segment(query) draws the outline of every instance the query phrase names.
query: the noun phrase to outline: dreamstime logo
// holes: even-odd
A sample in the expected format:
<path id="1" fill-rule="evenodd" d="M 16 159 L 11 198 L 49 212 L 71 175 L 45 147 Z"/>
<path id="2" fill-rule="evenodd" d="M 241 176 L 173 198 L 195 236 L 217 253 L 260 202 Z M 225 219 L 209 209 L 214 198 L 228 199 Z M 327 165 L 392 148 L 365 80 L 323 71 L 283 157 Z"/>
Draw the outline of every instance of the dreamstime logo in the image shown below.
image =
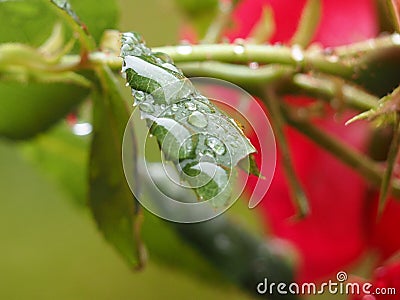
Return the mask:
<path id="1" fill-rule="evenodd" d="M 274 135 L 269 122 L 262 108 L 256 100 L 244 90 L 233 84 L 222 80 L 206 78 L 192 78 L 191 82 L 200 92 L 222 110 L 227 112 L 240 122 L 238 123 L 222 115 L 215 113 L 205 114 L 207 103 L 183 97 L 180 101 L 175 101 L 171 104 L 153 105 L 154 98 L 159 97 L 159 90 L 150 95 L 141 94 L 137 96 L 150 98 L 149 102 L 143 101 L 137 104 L 149 127 L 139 127 L 138 116 L 135 109 L 126 127 L 123 143 L 123 165 L 126 178 L 131 190 L 142 206 L 159 217 L 179 223 L 194 223 L 211 219 L 226 211 L 241 195 L 249 178 L 247 172 L 240 172 L 240 176 L 236 176 L 234 172 L 227 172 L 227 166 L 231 168 L 239 164 L 251 166 L 246 145 L 250 145 L 246 137 L 238 133 L 240 125 L 257 137 L 261 150 L 258 155 L 262 158 L 259 168 L 264 179 L 258 179 L 248 204 L 249 208 L 255 207 L 265 195 L 273 178 L 276 162 L 276 147 Z M 175 82 L 160 88 L 163 95 L 171 99 L 185 88 L 185 82 Z M 211 190 L 219 191 L 213 197 L 205 199 L 197 199 L 193 191 L 204 192 Z M 133 161 L 136 152 L 140 152 L 138 161 Z M 161 153 L 157 148 L 156 136 L 161 149 Z"/>
<path id="2" fill-rule="evenodd" d="M 336 281 L 330 280 L 319 284 L 311 283 L 298 283 L 294 282 L 289 284 L 282 282 L 277 283 L 275 282 L 269 282 L 267 278 L 264 278 L 264 281 L 259 283 L 256 288 L 259 294 L 284 295 L 288 294 L 297 295 L 319 295 L 323 294 L 340 295 L 365 295 L 363 299 L 368 300 L 376 299 L 372 295 L 396 295 L 396 289 L 392 287 L 374 287 L 371 283 L 347 282 L 348 278 L 348 273 L 341 271 L 336 274 Z"/>

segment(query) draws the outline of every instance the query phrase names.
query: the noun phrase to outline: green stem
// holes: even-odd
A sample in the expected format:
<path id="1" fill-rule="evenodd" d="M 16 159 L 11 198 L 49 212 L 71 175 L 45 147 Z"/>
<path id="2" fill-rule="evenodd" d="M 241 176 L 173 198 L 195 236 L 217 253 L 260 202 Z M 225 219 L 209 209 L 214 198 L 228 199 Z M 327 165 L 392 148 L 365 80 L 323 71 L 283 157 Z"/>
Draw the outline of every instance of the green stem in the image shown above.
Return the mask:
<path id="1" fill-rule="evenodd" d="M 271 65 L 260 67 L 256 69 L 251 69 L 245 66 L 216 62 L 195 62 L 191 63 L 182 63 L 178 65 L 184 72 L 187 76 L 205 76 L 223 79 L 248 88 L 256 84 L 269 84 L 283 78 L 288 78 L 295 73 L 294 69 L 290 67 L 278 65 Z M 338 85 L 333 82 L 330 77 L 319 77 L 303 74 L 295 74 L 289 85 L 285 87 L 284 93 L 297 94 L 305 95 L 329 101 L 333 99 L 339 94 Z M 357 110 L 362 111 L 377 107 L 379 98 L 376 97 L 366 92 L 354 85 L 342 83 L 340 92 L 346 105 Z"/>
<path id="2" fill-rule="evenodd" d="M 178 64 L 187 76 L 195 77 L 193 76 L 202 76 L 213 77 L 227 80 L 239 85 L 248 86 L 263 84 L 268 84 L 282 78 L 290 77 L 294 72 L 293 68 L 286 66 L 274 65 L 270 65 L 254 69 L 241 65 L 236 65 L 218 62 L 192 62 Z"/>
<path id="3" fill-rule="evenodd" d="M 391 185 L 394 167 L 396 165 L 397 159 L 400 147 L 400 116 L 396 115 L 396 123 L 394 127 L 394 133 L 389 150 L 387 161 L 387 165 L 384 173 L 380 191 L 379 204 L 378 212 L 380 215 L 383 213 L 387 200 Z"/>
<path id="4" fill-rule="evenodd" d="M 395 34 L 390 35 L 367 40 L 356 43 L 351 44 L 337 47 L 331 49 L 333 54 L 342 57 L 356 57 L 364 54 L 367 52 L 380 52 L 386 49 L 394 47 L 400 47 L 400 35 L 397 33 L 393 33 Z"/>
<path id="5" fill-rule="evenodd" d="M 335 75 L 343 75 L 346 79 L 353 74 L 353 69 L 357 63 L 357 59 L 352 65 L 335 62 L 335 56 L 355 56 L 367 52 L 378 52 L 391 47 L 400 47 L 400 34 L 394 34 L 389 36 L 373 39 L 350 45 L 337 47 L 332 49 L 332 55 L 324 55 L 322 50 L 319 52 L 311 52 L 304 51 L 305 59 L 301 64 L 303 67 L 299 69 L 299 62 L 293 59 L 292 54 L 292 49 L 284 46 L 260 45 L 243 45 L 245 51 L 241 54 L 235 54 L 234 49 L 238 52 L 240 45 L 217 44 L 203 45 L 193 45 L 190 53 L 184 54 L 179 50 L 181 46 L 171 46 L 154 48 L 153 51 L 164 52 L 170 55 L 174 61 L 178 63 L 201 62 L 208 60 L 216 60 L 221 62 L 240 63 L 258 62 L 260 64 L 282 64 L 294 67 L 297 72 L 312 70 L 313 71 L 319 71 Z M 88 63 L 82 67 L 90 68 L 93 64 L 104 63 L 114 70 L 121 70 L 122 60 L 120 57 L 110 55 L 100 52 L 94 52 L 89 55 Z M 80 56 L 74 55 L 67 55 L 62 60 L 61 64 L 76 65 L 80 60 Z"/>
<path id="6" fill-rule="evenodd" d="M 381 185 L 383 176 L 383 170 L 381 166 L 364 154 L 353 149 L 338 139 L 326 133 L 307 121 L 299 119 L 288 111 L 283 109 L 286 120 L 290 125 L 303 134 L 347 165 L 352 168 L 373 184 L 378 187 Z M 400 196 L 400 183 L 396 180 L 392 180 L 392 191 L 395 196 Z"/>
<path id="7" fill-rule="evenodd" d="M 231 15 L 238 1 L 219 1 L 219 6 L 216 18 L 214 20 L 209 26 L 205 36 L 201 42 L 206 44 L 215 43 L 219 41 L 222 35 L 223 30 L 227 27 L 228 24 L 231 19 Z"/>
<path id="8" fill-rule="evenodd" d="M 294 55 L 291 47 L 281 46 L 246 44 L 240 45 L 230 44 L 211 44 L 207 45 L 195 45 L 191 46 L 190 53 L 181 50 L 180 46 L 153 48 L 154 51 L 167 53 L 176 63 L 187 62 L 213 60 L 232 63 L 247 63 L 255 61 L 261 64 L 279 64 L 288 65 L 294 67 L 301 72 L 306 72 L 312 70 L 339 76 L 350 79 L 354 73 L 354 67 L 349 64 L 344 64 L 339 61 L 330 59 L 329 56 L 306 51 L 298 53 L 298 55 Z"/>
<path id="9" fill-rule="evenodd" d="M 288 143 L 285 136 L 284 131 L 284 125 L 285 121 L 279 104 L 279 100 L 274 91 L 270 88 L 267 88 L 263 99 L 270 113 L 269 115 L 274 131 L 276 137 L 281 151 L 282 157 L 282 164 L 285 172 L 285 176 L 297 209 L 298 217 L 303 217 L 309 215 L 309 210 L 308 201 L 305 193 L 300 182 L 295 173 L 291 156 Z"/>
<path id="10" fill-rule="evenodd" d="M 377 107 L 379 98 L 368 93 L 354 85 L 343 83 L 340 87 L 342 91 L 337 91 L 338 87 L 333 81 L 328 78 L 314 76 L 303 74 L 296 74 L 292 80 L 292 87 L 287 88 L 294 93 L 305 94 L 314 97 L 331 101 L 334 97 L 340 93 L 345 103 L 351 108 L 361 111 L 372 109 Z"/>
<path id="11" fill-rule="evenodd" d="M 297 44 L 303 47 L 308 46 L 314 36 L 319 24 L 321 15 L 321 0 L 308 0 L 303 10 L 299 24 L 295 33 L 291 40 L 291 44 Z"/>
<path id="12" fill-rule="evenodd" d="M 391 20 L 394 28 L 397 32 L 400 32 L 400 5 L 399 1 L 395 0 L 386 0 L 386 2 L 388 9 L 390 13 Z"/>
<path id="13" fill-rule="evenodd" d="M 52 1 L 51 0 L 49 4 L 64 21 L 68 24 L 72 31 L 78 34 L 78 37 L 82 47 L 82 52 L 88 53 L 95 50 L 96 46 L 95 42 L 91 36 L 89 35 L 84 26 L 78 18 L 77 16 L 72 16 L 73 12 L 61 7 L 61 6 Z M 82 54 L 81 57 L 82 59 Z"/>

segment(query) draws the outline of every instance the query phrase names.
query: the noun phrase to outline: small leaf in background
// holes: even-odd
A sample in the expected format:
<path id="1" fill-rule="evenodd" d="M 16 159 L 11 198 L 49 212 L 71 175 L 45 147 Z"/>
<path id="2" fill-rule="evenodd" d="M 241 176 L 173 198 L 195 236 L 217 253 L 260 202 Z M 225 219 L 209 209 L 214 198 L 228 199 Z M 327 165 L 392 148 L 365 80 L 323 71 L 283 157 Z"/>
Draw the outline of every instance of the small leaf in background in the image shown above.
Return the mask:
<path id="1" fill-rule="evenodd" d="M 43 0 L 31 0 L 27 1 L 0 1 L 0 42 L 22 42 L 37 46 L 44 42 L 50 33 L 52 27 L 57 20 L 55 15 L 49 8 L 49 3 Z"/>
<path id="2" fill-rule="evenodd" d="M 48 36 L 54 23 L 59 20 L 50 6 L 51 4 L 49 0 L 27 0 L 23 1 L 0 1 L 0 42 L 22 42 L 37 46 L 44 42 Z M 86 0 L 84 1 L 72 0 L 71 3 L 74 10 L 79 17 L 85 24 L 89 31 L 96 41 L 99 41 L 104 30 L 115 28 L 118 20 L 118 6 L 114 0 Z M 72 33 L 68 31 L 68 36 L 71 37 Z M 66 1 L 60 0 L 57 2 L 64 2 Z"/>
<path id="3" fill-rule="evenodd" d="M 126 74 L 126 79 L 132 90 L 135 102 L 141 112 L 141 117 L 147 121 L 150 128 L 150 133 L 155 136 L 167 160 L 173 161 L 180 173 L 181 179 L 187 182 L 195 191 L 199 200 L 210 200 L 214 207 L 219 208 L 229 204 L 228 201 L 231 195 L 231 186 L 234 176 L 233 168 L 251 153 L 256 150 L 235 122 L 222 112 L 197 90 L 181 71 L 174 66 L 172 61 L 166 54 L 153 53 L 144 43 L 141 37 L 134 33 L 125 33 L 122 38 L 121 55 L 124 60 L 123 70 Z"/>
<path id="4" fill-rule="evenodd" d="M 15 139 L 22 139 L 29 138 L 47 129 L 62 118 L 88 96 L 90 88 L 86 86 L 62 82 L 55 83 L 31 82 L 29 84 L 12 81 L 0 81 L 0 136 Z"/>
<path id="5" fill-rule="evenodd" d="M 140 218 L 136 201 L 126 181 L 121 159 L 122 145 L 122 139 L 129 114 L 112 73 L 107 67 L 103 67 L 99 72 L 102 84 L 102 90 L 94 93 L 93 98 L 94 103 L 93 122 L 93 136 L 90 159 L 90 189 L 89 198 L 90 206 L 99 227 L 105 237 L 122 255 L 131 266 L 143 266 L 145 259 L 145 251 L 141 242 L 138 237 L 138 233 Z"/>
<path id="6" fill-rule="evenodd" d="M 270 39 L 273 35 L 275 33 L 276 25 L 274 21 L 274 17 L 272 8 L 268 5 L 265 5 L 263 8 L 261 17 L 258 21 L 254 26 L 251 31 L 248 38 L 251 42 L 257 44 L 261 44 L 266 42 L 270 40 Z"/>

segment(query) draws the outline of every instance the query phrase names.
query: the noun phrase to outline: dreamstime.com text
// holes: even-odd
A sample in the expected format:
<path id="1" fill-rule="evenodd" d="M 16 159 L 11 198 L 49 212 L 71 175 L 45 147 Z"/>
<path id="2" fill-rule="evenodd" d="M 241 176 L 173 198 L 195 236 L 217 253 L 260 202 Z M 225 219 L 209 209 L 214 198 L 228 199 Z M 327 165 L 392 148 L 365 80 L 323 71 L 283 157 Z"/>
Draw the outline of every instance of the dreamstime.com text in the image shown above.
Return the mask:
<path id="1" fill-rule="evenodd" d="M 276 294 L 311 295 L 327 294 L 338 295 L 396 295 L 397 290 L 393 287 L 375 287 L 370 283 L 350 282 L 346 282 L 348 278 L 347 273 L 343 271 L 339 271 L 336 276 L 337 281 L 331 280 L 317 284 L 313 283 L 284 283 L 268 282 L 267 277 L 257 285 L 257 292 L 260 294 Z"/>

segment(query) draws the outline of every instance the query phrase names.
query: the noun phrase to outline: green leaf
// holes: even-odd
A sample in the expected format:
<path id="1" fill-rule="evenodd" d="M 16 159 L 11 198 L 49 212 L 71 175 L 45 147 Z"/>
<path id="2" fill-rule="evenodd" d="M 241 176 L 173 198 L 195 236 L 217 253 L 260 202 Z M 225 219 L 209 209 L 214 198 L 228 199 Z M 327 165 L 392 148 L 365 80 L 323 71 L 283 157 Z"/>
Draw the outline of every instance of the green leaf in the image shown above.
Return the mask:
<path id="1" fill-rule="evenodd" d="M 0 81 L 0 136 L 15 139 L 24 139 L 29 138 L 47 129 L 63 117 L 89 95 L 90 88 L 82 85 L 63 82 L 52 82 L 48 83 L 40 82 L 21 83 L 16 81 Z"/>
<path id="2" fill-rule="evenodd" d="M 138 237 L 139 222 L 138 205 L 125 179 L 121 158 L 123 134 L 129 115 L 116 81 L 110 70 L 106 67 L 101 67 L 98 73 L 101 79 L 102 89 L 93 95 L 94 106 L 93 121 L 93 138 L 90 159 L 90 191 L 89 195 L 90 205 L 99 228 L 106 238 L 122 255 L 131 266 L 140 266 L 144 265 L 145 252 L 142 244 Z"/>
<path id="3" fill-rule="evenodd" d="M 181 71 L 174 66 L 171 60 L 167 55 L 159 53 L 153 53 L 144 43 L 141 37 L 134 33 L 124 33 L 122 40 L 121 55 L 124 59 L 123 70 L 125 72 L 127 81 L 132 90 L 135 101 L 141 112 L 141 117 L 147 121 L 151 134 L 155 136 L 167 160 L 173 161 L 180 173 L 181 179 L 189 183 L 195 191 L 199 200 L 210 200 L 215 207 L 221 207 L 228 204 L 231 192 L 231 185 L 234 175 L 232 171 L 237 164 L 251 153 L 255 152 L 255 149 L 234 120 L 223 113 L 205 97 L 201 95 Z"/>
<path id="4" fill-rule="evenodd" d="M 255 286 L 266 278 L 274 282 L 284 282 L 288 284 L 293 282 L 293 267 L 291 259 L 291 253 L 288 248 L 283 247 L 278 252 L 273 250 L 274 246 L 270 247 L 268 238 L 257 235 L 253 231 L 249 231 L 236 219 L 232 220 L 225 213 L 209 221 L 192 224 L 186 224 L 171 222 L 170 225 L 186 244 L 190 246 L 220 273 L 227 279 L 251 293 L 257 293 Z M 192 198 L 191 191 L 183 187 L 172 186 L 168 177 L 162 175 L 166 166 L 161 163 L 151 163 L 144 167 L 139 167 L 139 173 L 144 184 L 143 189 L 147 190 L 149 197 L 160 203 L 165 203 L 168 198 L 173 197 L 176 201 L 186 202 Z M 292 295 L 283 296 L 275 293 L 268 299 L 298 299 Z M 146 184 L 147 180 L 150 180 L 156 184 Z M 160 238 L 164 238 L 164 229 Z M 161 246 L 156 251 L 163 251 Z M 211 277 L 216 280 L 220 282 L 218 278 Z M 205 271 L 203 266 L 200 270 Z M 210 206 L 208 209 L 213 210 Z"/>
<path id="5" fill-rule="evenodd" d="M 45 41 L 55 23 L 59 20 L 51 7 L 50 0 L 29 0 L 13 1 L 0 1 L 0 42 L 13 42 L 17 41 L 32 44 L 30 45 L 38 46 Z M 77 16 L 84 22 L 89 31 L 96 41 L 99 41 L 104 30 L 116 27 L 118 19 L 118 7 L 115 0 L 88 0 L 82 1 L 76 0 L 72 0 L 71 3 Z M 72 32 L 68 31 L 68 36 L 72 37 Z"/>

